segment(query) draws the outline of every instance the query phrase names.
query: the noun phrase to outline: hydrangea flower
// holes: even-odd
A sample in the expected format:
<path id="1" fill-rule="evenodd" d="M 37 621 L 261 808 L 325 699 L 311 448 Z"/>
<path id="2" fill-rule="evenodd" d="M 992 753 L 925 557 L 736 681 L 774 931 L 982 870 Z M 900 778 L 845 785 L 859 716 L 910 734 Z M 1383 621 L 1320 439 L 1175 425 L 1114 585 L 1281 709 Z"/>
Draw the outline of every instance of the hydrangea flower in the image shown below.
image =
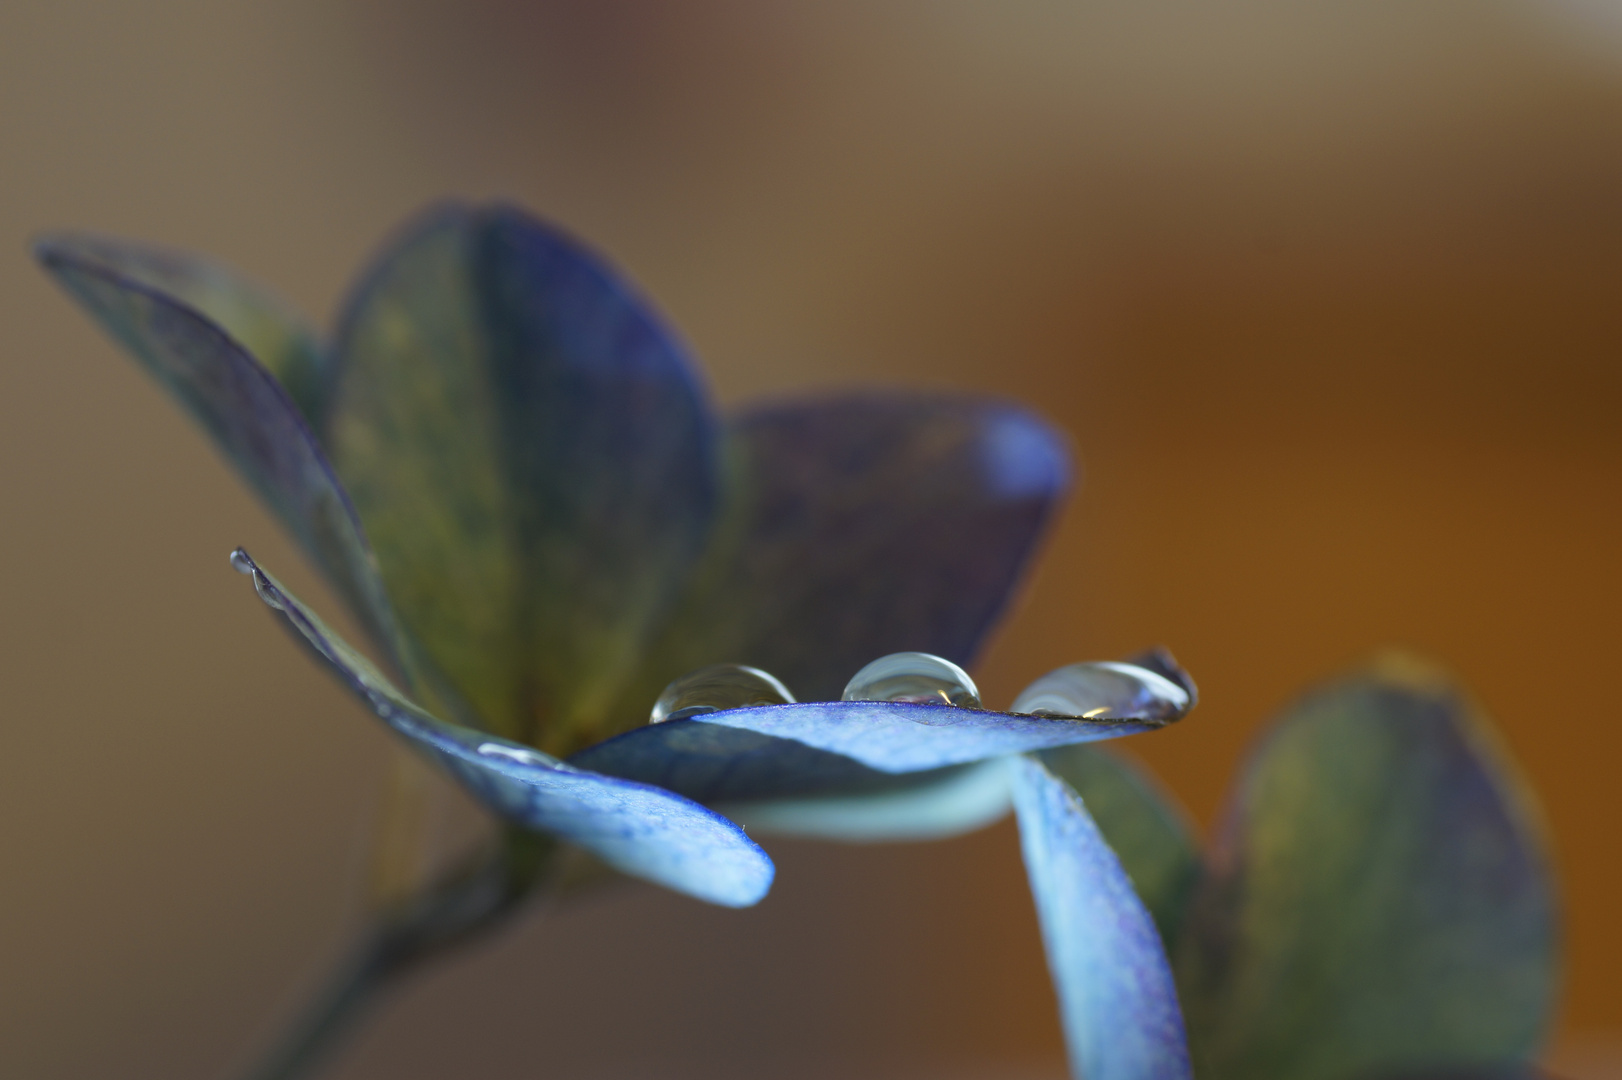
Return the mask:
<path id="1" fill-rule="evenodd" d="M 340 998 L 495 920 L 543 878 L 557 840 L 587 851 L 616 869 L 720 905 L 749 906 L 769 890 L 774 866 L 742 828 L 861 840 L 933 837 L 979 826 L 1015 806 L 1077 1063 L 1091 1080 L 1188 1076 L 1181 1017 L 1157 927 L 1074 792 L 1033 754 L 1154 729 L 1180 718 L 1195 702 L 1194 686 L 1165 654 L 1061 670 L 1031 689 L 1010 713 L 983 710 L 963 671 L 1015 584 L 1069 479 L 1064 439 L 1030 413 L 1006 403 L 942 395 L 865 393 L 762 405 L 717 420 L 678 342 L 628 285 L 577 242 L 511 208 L 446 206 L 413 223 L 361 279 L 328 345 L 273 300 L 210 262 L 104 239 L 61 235 L 38 244 L 42 263 L 194 416 L 300 543 L 366 632 L 380 664 L 350 646 L 243 550 L 231 556 L 264 600 L 380 719 L 509 825 L 496 848 L 385 915 Z M 650 709 L 672 680 L 720 662 L 767 671 L 800 700 L 729 707 L 648 724 Z M 968 688 L 941 695 L 876 692 L 841 701 L 844 682 L 875 657 L 914 652 Z M 321 1039 L 313 1036 L 265 1075 L 292 1075 Z"/>

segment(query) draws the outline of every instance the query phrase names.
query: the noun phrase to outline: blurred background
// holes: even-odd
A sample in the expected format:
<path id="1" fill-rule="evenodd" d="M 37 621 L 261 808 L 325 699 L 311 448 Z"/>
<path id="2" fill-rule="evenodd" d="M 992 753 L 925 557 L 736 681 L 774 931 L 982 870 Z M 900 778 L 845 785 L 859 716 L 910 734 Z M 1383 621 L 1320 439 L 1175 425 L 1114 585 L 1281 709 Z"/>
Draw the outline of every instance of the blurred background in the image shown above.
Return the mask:
<path id="1" fill-rule="evenodd" d="M 287 543 L 176 409 L 32 268 L 24 242 L 49 226 L 100 230 L 216 254 L 326 320 L 358 264 L 400 218 L 441 194 L 511 197 L 595 242 L 637 278 L 696 347 L 721 402 L 859 380 L 989 391 L 1035 404 L 1073 434 L 1086 479 L 978 675 L 994 704 L 1059 663 L 1168 644 L 1199 679 L 1205 702 L 1188 722 L 1130 745 L 1207 825 L 1253 733 L 1299 690 L 1393 643 L 1449 664 L 1498 723 L 1546 806 L 1569 912 L 1569 989 L 1554 1059 L 1569 1077 L 1622 1076 L 1622 785 L 1615 778 L 1622 737 L 1604 679 L 1615 675 L 1622 592 L 1622 10 L 1605 0 L 1121 0 L 519 3 L 500 0 L 6 0 L 0 15 L 0 677 L 8 703 L 0 770 L 0 1074 L 34 1078 L 218 1078 L 246 1060 L 323 970 L 352 924 L 386 756 L 383 734 L 276 630 L 225 563 L 240 542 L 321 599 Z M 1061 1077 L 1060 1037 L 1011 825 L 956 841 L 887 849 L 775 843 L 780 884 L 758 910 L 726 913 L 639 885 L 538 917 L 410 986 L 365 1030 L 335 1078 Z"/>

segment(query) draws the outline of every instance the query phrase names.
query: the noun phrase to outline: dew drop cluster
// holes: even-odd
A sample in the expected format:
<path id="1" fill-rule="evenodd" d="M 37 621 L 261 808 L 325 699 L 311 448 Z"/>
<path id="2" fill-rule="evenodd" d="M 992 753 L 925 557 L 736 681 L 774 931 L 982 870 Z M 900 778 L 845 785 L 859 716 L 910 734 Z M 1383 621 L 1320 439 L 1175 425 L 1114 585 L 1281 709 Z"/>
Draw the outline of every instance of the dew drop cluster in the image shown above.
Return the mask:
<path id="1" fill-rule="evenodd" d="M 1188 691 L 1172 679 L 1134 663 L 1106 662 L 1073 663 L 1047 673 L 1027 686 L 1014 700 L 1010 713 L 1058 719 L 1171 721 L 1186 712 L 1192 702 Z M 978 689 L 969 674 L 950 660 L 923 652 L 897 652 L 874 660 L 855 673 L 841 694 L 844 701 L 900 702 L 973 709 L 983 708 Z M 779 679 L 760 669 L 726 662 L 701 668 L 671 682 L 656 700 L 649 723 L 683 719 L 729 709 L 795 703 L 795 697 Z"/>

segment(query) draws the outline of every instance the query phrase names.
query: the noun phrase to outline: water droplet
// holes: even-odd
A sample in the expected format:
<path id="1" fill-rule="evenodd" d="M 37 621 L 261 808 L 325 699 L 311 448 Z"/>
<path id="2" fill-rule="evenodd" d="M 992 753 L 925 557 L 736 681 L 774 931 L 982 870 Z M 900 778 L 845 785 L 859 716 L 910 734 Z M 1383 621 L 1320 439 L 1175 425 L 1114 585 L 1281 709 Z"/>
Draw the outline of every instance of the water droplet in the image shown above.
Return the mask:
<path id="1" fill-rule="evenodd" d="M 231 552 L 229 558 L 232 568 L 238 572 L 250 576 L 254 570 L 254 565 L 246 550 L 240 547 Z"/>
<path id="2" fill-rule="evenodd" d="M 941 657 L 921 652 L 899 652 L 882 657 L 863 667 L 848 683 L 841 698 L 848 701 L 889 701 L 947 705 L 977 709 L 981 707 L 979 692 L 972 679 L 961 667 Z"/>
<path id="3" fill-rule="evenodd" d="M 253 573 L 253 580 L 256 591 L 263 602 L 273 609 L 279 611 L 286 610 L 279 593 L 264 574 L 256 569 Z"/>
<path id="4" fill-rule="evenodd" d="M 1073 663 L 1048 673 L 1026 687 L 1011 706 L 1011 712 L 1080 719 L 1174 720 L 1190 708 L 1190 697 L 1182 687 L 1153 671 L 1136 665 L 1118 662 Z"/>
<path id="5" fill-rule="evenodd" d="M 783 683 L 765 671 L 744 665 L 723 663 L 700 668 L 671 682 L 660 695 L 652 710 L 649 723 L 683 719 L 711 712 L 753 706 L 793 703 L 796 699 Z"/>

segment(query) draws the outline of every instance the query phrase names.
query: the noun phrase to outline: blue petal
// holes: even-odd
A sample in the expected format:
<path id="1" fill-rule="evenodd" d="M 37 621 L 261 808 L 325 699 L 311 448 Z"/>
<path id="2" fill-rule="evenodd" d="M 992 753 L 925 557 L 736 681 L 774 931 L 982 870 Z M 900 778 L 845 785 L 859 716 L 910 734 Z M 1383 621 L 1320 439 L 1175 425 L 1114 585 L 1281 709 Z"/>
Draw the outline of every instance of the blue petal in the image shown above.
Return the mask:
<path id="1" fill-rule="evenodd" d="M 449 207 L 418 222 L 366 278 L 344 318 L 326 440 L 379 556 L 396 610 L 457 693 L 491 729 L 559 752 L 594 742 L 613 727 L 610 708 L 682 585 L 711 525 L 717 485 L 714 423 L 681 348 L 635 291 L 583 246 L 513 209 Z"/>
<path id="2" fill-rule="evenodd" d="M 1119 862 L 1074 791 L 1033 758 L 1022 757 L 1010 762 L 1022 847 L 1058 999 L 1073 1075 L 1080 1080 L 1185 1080 L 1192 1076 L 1181 1014 L 1170 967 L 1157 929 Z"/>
<path id="3" fill-rule="evenodd" d="M 404 662 L 406 651 L 399 639 L 375 563 L 349 500 L 299 411 L 277 380 L 218 325 L 175 297 L 124 272 L 78 242 L 43 241 L 36 250 L 43 265 L 195 416 L 224 454 L 315 559 L 377 640 Z"/>
<path id="4" fill-rule="evenodd" d="M 403 696 L 369 661 L 342 641 L 316 616 L 239 550 L 232 560 L 251 572 L 260 597 L 286 620 L 338 675 L 393 730 L 460 782 L 474 797 L 499 816 L 579 845 L 619 870 L 717 904 L 738 907 L 753 905 L 766 895 L 775 871 L 770 859 L 736 824 L 682 797 L 653 786 L 589 772 L 513 742 L 439 720 Z"/>
<path id="5" fill-rule="evenodd" d="M 924 650 L 966 666 L 1005 605 L 1067 485 L 1070 470 L 1064 436 L 1023 408 L 985 399 L 870 393 L 758 408 L 735 417 L 727 428 L 729 483 L 717 536 L 688 596 L 650 654 L 641 682 L 628 687 L 620 711 L 636 719 L 668 681 L 707 663 L 730 661 L 761 667 L 782 679 L 801 700 L 836 699 L 850 674 L 877 657 L 894 651 Z"/>
<path id="6" fill-rule="evenodd" d="M 828 701 L 742 708 L 706 714 L 700 718 L 647 725 L 590 748 L 571 758 L 574 763 L 604 772 L 660 784 L 705 802 L 820 793 L 871 793 L 883 784 L 879 774 L 918 773 L 1012 754 L 1119 737 L 1154 730 L 1171 721 L 1127 718 L 1089 720 L 1012 714 L 926 704 L 859 701 Z"/>

